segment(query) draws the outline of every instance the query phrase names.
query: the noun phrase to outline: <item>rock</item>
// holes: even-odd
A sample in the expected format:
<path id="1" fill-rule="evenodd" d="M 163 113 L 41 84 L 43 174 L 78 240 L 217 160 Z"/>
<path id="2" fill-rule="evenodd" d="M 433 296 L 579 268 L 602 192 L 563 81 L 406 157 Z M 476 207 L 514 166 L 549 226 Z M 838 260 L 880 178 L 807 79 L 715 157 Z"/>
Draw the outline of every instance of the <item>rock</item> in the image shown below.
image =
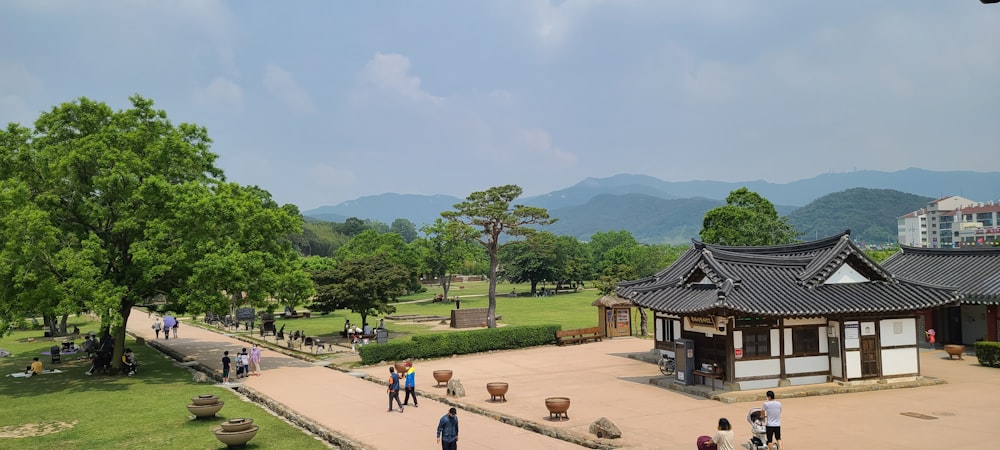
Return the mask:
<path id="1" fill-rule="evenodd" d="M 599 438 L 616 439 L 621 437 L 621 430 L 612 422 L 606 418 L 602 417 L 589 425 L 589 432 L 596 435 Z"/>
<path id="2" fill-rule="evenodd" d="M 210 382 L 210 381 L 209 377 L 205 374 L 201 372 L 195 372 L 193 376 L 192 381 L 196 383 L 206 383 Z"/>
<path id="3" fill-rule="evenodd" d="M 461 379 L 454 379 L 454 378 L 448 381 L 447 388 L 447 394 L 452 396 L 459 397 L 466 397 L 466 392 L 460 380 Z"/>

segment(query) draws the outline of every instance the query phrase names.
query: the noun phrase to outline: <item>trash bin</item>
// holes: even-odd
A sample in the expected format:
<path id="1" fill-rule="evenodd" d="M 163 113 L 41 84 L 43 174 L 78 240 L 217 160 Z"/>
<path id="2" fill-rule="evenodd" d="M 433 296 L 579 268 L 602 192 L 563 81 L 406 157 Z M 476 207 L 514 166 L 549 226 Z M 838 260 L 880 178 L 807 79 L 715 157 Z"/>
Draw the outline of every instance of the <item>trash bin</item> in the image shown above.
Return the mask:
<path id="1" fill-rule="evenodd" d="M 50 348 L 51 361 L 53 364 L 62 362 L 61 361 L 60 346 L 56 345 Z"/>
<path id="2" fill-rule="evenodd" d="M 388 334 L 387 329 L 381 328 L 380 328 L 376 330 L 376 343 L 381 344 L 387 343 L 388 339 Z"/>

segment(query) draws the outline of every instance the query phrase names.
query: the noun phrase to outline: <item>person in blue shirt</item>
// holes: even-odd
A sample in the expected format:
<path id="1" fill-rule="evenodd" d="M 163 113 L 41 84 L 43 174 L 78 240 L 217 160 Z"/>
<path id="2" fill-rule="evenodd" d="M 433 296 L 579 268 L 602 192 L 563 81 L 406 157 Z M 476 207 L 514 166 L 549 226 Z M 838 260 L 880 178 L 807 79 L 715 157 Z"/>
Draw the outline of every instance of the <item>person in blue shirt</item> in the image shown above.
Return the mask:
<path id="1" fill-rule="evenodd" d="M 403 406 L 400 401 L 398 393 L 399 387 L 399 375 L 395 371 L 394 367 L 390 366 L 389 369 L 390 374 L 389 385 L 387 391 L 389 395 L 389 408 L 387 412 L 393 412 L 393 403 L 394 399 L 399 408 L 399 412 L 402 413 L 404 412 Z"/>
<path id="2" fill-rule="evenodd" d="M 412 365 L 412 362 L 408 361 L 406 363 L 407 370 L 405 374 L 405 395 L 403 403 L 404 406 L 408 406 L 411 395 L 413 396 L 413 406 L 418 408 L 417 397 L 415 393 L 415 370 Z"/>
<path id="3" fill-rule="evenodd" d="M 447 414 L 440 419 L 437 429 L 437 442 L 442 445 L 442 450 L 457 450 L 457 444 L 459 428 L 458 427 L 457 412 L 456 408 L 452 407 Z"/>

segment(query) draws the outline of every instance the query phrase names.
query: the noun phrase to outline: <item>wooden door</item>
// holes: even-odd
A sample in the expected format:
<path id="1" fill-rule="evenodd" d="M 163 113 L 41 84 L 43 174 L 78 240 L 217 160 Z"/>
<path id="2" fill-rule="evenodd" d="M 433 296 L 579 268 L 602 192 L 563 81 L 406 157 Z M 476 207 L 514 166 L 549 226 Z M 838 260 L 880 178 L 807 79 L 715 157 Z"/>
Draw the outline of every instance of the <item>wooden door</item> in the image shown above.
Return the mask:
<path id="1" fill-rule="evenodd" d="M 861 347 L 861 374 L 863 378 L 867 378 L 878 377 L 880 374 L 878 356 L 878 348 L 875 336 L 862 336 L 860 341 Z"/>

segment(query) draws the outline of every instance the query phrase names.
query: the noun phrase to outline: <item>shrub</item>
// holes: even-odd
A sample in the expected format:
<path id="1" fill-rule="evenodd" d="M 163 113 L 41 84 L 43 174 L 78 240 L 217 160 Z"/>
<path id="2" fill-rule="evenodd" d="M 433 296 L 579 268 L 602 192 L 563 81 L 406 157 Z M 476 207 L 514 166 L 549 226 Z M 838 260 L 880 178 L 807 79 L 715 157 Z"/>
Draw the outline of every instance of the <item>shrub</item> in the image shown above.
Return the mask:
<path id="1" fill-rule="evenodd" d="M 523 348 L 554 343 L 554 333 L 562 327 L 558 325 L 538 325 L 536 326 L 514 326 L 414 336 L 410 342 L 391 342 L 384 344 L 363 346 L 359 350 L 362 364 L 372 364 L 382 361 L 398 361 L 408 359 L 419 359 L 443 357 L 459 354 L 476 353 L 497 350 Z"/>
<path id="2" fill-rule="evenodd" d="M 1000 367 L 1000 343 L 988 341 L 980 341 L 975 344 L 975 352 L 980 364 L 992 367 Z"/>

